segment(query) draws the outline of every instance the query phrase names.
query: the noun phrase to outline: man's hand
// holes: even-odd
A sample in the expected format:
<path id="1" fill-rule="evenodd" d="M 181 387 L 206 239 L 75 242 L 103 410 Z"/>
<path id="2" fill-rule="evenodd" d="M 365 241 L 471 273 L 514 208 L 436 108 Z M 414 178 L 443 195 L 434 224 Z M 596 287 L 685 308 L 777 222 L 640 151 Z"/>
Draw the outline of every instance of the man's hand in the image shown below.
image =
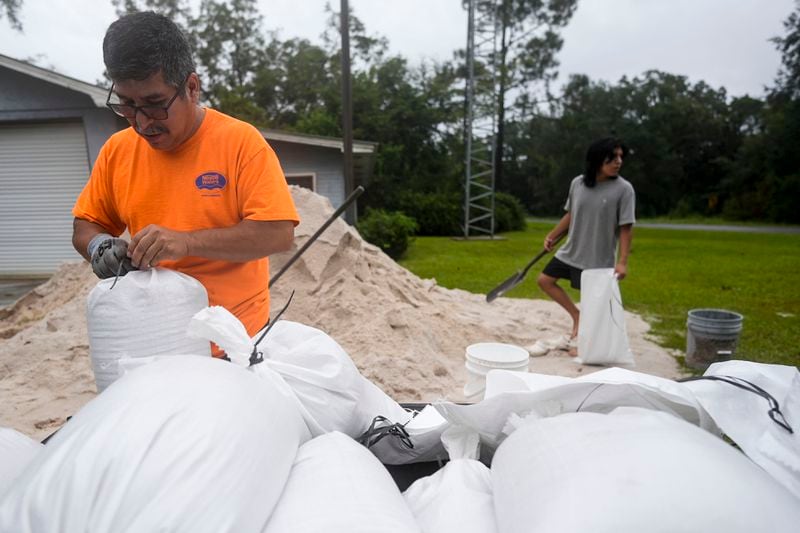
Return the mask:
<path id="1" fill-rule="evenodd" d="M 101 279 L 105 279 L 116 276 L 118 274 L 122 276 L 135 269 L 127 255 L 128 244 L 124 239 L 109 237 L 94 246 L 91 255 L 91 263 L 94 273 Z"/>
<path id="2" fill-rule="evenodd" d="M 189 254 L 189 234 L 172 230 L 161 226 L 150 224 L 134 235 L 128 248 L 128 254 L 133 265 L 141 269 L 156 267 L 160 261 L 181 259 Z"/>

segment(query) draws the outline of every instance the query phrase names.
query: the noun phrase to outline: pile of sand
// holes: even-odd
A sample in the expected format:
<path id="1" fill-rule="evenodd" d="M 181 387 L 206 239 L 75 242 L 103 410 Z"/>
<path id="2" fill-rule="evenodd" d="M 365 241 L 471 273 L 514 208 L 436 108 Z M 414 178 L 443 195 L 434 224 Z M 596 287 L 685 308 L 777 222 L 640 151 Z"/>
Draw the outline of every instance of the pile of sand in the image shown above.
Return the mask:
<path id="1" fill-rule="evenodd" d="M 472 343 L 490 341 L 526 345 L 540 338 L 551 338 L 570 331 L 569 316 L 551 301 L 500 298 L 488 305 L 484 296 L 439 287 L 434 280 L 423 280 L 404 269 L 339 219 L 272 285 L 273 317 L 295 290 L 294 300 L 283 318 L 315 326 L 332 336 L 350 354 L 360 371 L 398 401 L 430 401 L 445 398 L 459 402 L 467 375 L 463 365 L 465 348 Z M 96 394 L 89 358 L 85 311 L 86 296 L 97 281 L 86 263 L 64 264 L 50 280 L 0 312 L 0 362 L 0 426 L 12 427 L 39 440 L 50 433 Z M 627 313 L 627 328 L 638 371 L 675 379 L 683 374 L 672 355 L 645 337 L 649 326 L 638 316 Z M 273 257 L 271 271 L 275 274 L 334 211 L 327 199 L 307 190 L 291 188 L 302 222 L 296 229 L 295 249 Z M 575 376 L 601 369 L 578 365 L 565 352 L 558 351 L 531 360 L 531 372 Z"/>

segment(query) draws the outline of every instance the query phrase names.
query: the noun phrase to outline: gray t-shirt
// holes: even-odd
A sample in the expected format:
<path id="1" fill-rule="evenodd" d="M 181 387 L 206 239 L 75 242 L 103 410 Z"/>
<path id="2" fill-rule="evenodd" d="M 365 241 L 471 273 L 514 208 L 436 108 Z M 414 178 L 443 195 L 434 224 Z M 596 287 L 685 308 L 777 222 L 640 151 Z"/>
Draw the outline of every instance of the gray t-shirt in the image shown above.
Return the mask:
<path id="1" fill-rule="evenodd" d="M 620 226 L 635 223 L 635 193 L 631 184 L 621 176 L 597 183 L 591 188 L 584 186 L 582 175 L 572 180 L 568 198 L 564 208 L 571 213 L 568 240 L 557 252 L 556 257 L 565 263 L 580 269 L 599 268 L 610 268 L 615 266 L 615 259 Z"/>

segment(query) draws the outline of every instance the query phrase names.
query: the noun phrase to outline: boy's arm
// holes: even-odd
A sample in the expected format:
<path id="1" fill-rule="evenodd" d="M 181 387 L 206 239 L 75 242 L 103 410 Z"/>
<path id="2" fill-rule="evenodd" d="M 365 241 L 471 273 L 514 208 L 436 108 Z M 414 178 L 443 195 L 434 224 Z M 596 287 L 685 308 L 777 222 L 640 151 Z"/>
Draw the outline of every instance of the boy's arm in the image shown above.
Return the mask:
<path id="1" fill-rule="evenodd" d="M 544 247 L 548 252 L 551 251 L 556 242 L 560 236 L 568 231 L 571 219 L 571 213 L 567 212 L 552 230 L 546 235 L 544 242 Z"/>
<path id="2" fill-rule="evenodd" d="M 621 280 L 625 278 L 627 274 L 627 263 L 632 241 L 632 224 L 620 225 L 619 248 L 618 259 L 615 268 L 617 279 Z"/>

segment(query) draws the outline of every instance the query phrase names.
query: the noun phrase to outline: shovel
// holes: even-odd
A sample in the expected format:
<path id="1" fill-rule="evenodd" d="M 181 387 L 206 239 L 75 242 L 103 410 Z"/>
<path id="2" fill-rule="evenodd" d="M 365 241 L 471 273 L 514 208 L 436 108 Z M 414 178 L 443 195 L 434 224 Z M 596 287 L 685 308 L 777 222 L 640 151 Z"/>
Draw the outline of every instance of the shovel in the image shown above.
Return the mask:
<path id="1" fill-rule="evenodd" d="M 519 271 L 504 281 L 489 292 L 486 296 L 486 301 L 490 303 L 500 296 L 517 286 L 524 280 L 531 267 L 539 260 L 549 252 L 544 247 L 525 267 L 523 270 Z M 558 236 L 553 243 L 553 245 L 557 244 L 566 234 L 566 232 Z"/>
<path id="2" fill-rule="evenodd" d="M 341 214 L 346 208 L 364 192 L 364 187 L 359 185 L 350 194 L 345 200 L 324 223 L 304 244 L 284 265 L 269 281 L 268 287 L 271 288 L 272 286 L 315 241 Z"/>

